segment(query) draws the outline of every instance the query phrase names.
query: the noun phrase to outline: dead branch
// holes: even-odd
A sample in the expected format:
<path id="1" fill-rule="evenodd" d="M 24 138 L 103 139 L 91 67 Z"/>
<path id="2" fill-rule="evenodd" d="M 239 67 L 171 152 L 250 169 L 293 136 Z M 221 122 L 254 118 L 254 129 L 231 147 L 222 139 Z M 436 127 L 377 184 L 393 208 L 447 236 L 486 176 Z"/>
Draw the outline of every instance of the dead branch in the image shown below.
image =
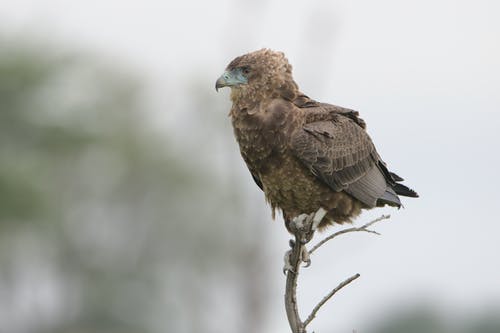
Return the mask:
<path id="1" fill-rule="evenodd" d="M 374 224 L 383 220 L 391 218 L 390 217 L 390 215 L 383 215 L 367 223 L 360 227 L 354 227 L 341 230 L 325 238 L 319 242 L 309 250 L 309 254 L 311 254 L 317 250 L 320 246 L 336 237 L 346 233 L 353 232 L 365 232 L 372 233 L 377 235 L 381 235 L 377 232 L 369 229 L 368 228 Z"/>
<path id="2" fill-rule="evenodd" d="M 291 249 L 286 256 L 289 262 L 289 266 L 286 271 L 287 273 L 285 295 L 285 307 L 290 327 L 293 333 L 306 333 L 306 327 L 312 322 L 320 308 L 328 302 L 336 293 L 356 279 L 360 277 L 360 274 L 356 274 L 346 279 L 333 289 L 315 306 L 310 314 L 305 321 L 301 321 L 298 309 L 298 304 L 296 295 L 300 265 L 304 260 L 304 245 L 310 241 L 314 232 L 312 226 L 314 213 L 306 219 L 295 225 L 291 225 L 294 235 L 295 241 L 290 243 Z M 338 236 L 346 233 L 359 231 L 380 234 L 367 228 L 378 222 L 390 218 L 389 214 L 382 216 L 359 227 L 354 227 L 341 230 L 327 237 L 314 246 L 308 253 L 311 254 L 328 241 Z"/>
<path id="3" fill-rule="evenodd" d="M 301 250 L 300 235 L 296 234 L 289 258 L 292 268 L 287 271 L 285 298 L 285 307 L 290 327 L 293 333 L 305 333 L 305 327 L 301 320 L 298 312 L 298 308 L 296 296 L 297 282 L 301 260 Z"/>
<path id="4" fill-rule="evenodd" d="M 347 285 L 356 279 L 360 277 L 360 273 L 357 273 L 339 284 L 339 285 L 328 293 L 313 309 L 311 313 L 308 317 L 304 322 L 304 327 L 308 327 L 306 326 L 315 318 L 316 314 L 321 307 L 334 295 L 340 290 Z"/>

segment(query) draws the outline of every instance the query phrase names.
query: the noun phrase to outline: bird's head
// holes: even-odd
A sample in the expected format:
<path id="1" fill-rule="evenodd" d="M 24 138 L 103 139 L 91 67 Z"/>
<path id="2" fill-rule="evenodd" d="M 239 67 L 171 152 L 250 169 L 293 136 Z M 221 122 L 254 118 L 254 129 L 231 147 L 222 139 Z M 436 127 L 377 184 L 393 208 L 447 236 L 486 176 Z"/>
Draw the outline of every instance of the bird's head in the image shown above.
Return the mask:
<path id="1" fill-rule="evenodd" d="M 233 102 L 242 99 L 256 100 L 275 95 L 288 96 L 292 93 L 294 95 L 298 88 L 292 77 L 292 67 L 282 52 L 278 52 L 267 49 L 262 49 L 238 57 L 231 61 L 222 75 L 217 80 L 215 85 L 217 92 L 219 88 L 230 87 L 232 91 L 231 96 Z"/>

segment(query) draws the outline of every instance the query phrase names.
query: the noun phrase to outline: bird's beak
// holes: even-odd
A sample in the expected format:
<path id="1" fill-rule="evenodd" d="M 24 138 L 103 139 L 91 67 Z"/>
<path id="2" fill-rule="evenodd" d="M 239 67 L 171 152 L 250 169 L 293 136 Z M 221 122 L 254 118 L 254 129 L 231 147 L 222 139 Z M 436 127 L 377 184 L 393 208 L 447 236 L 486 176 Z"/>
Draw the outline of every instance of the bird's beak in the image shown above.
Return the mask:
<path id="1" fill-rule="evenodd" d="M 220 88 L 228 86 L 231 87 L 236 87 L 243 84 L 248 84 L 248 80 L 242 73 L 240 69 L 234 69 L 232 70 L 226 70 L 217 80 L 215 86 L 217 92 L 219 88 Z"/>
<path id="2" fill-rule="evenodd" d="M 226 77 L 227 79 L 227 72 L 226 72 L 218 78 L 215 85 L 215 88 L 218 93 L 218 88 L 222 88 L 228 85 L 227 82 Z"/>

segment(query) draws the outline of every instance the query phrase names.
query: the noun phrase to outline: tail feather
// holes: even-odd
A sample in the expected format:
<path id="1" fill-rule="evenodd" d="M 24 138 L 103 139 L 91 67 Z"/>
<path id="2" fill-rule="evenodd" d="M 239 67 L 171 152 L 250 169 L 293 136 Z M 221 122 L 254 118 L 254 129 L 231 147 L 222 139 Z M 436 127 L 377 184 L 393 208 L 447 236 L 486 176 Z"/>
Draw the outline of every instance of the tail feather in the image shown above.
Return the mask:
<path id="1" fill-rule="evenodd" d="M 383 194 L 377 201 L 377 205 L 382 205 L 387 204 L 391 206 L 395 206 L 399 208 L 402 205 L 400 200 L 396 193 L 390 188 L 387 188 L 387 189 Z"/>
<path id="2" fill-rule="evenodd" d="M 419 195 L 415 191 L 411 189 L 406 186 L 399 183 L 395 183 L 397 184 L 392 185 L 392 187 L 396 193 L 403 196 L 412 197 L 419 197 Z"/>
<path id="3" fill-rule="evenodd" d="M 396 182 L 400 182 L 405 180 L 404 179 L 398 175 L 394 173 L 389 171 L 389 173 Z"/>

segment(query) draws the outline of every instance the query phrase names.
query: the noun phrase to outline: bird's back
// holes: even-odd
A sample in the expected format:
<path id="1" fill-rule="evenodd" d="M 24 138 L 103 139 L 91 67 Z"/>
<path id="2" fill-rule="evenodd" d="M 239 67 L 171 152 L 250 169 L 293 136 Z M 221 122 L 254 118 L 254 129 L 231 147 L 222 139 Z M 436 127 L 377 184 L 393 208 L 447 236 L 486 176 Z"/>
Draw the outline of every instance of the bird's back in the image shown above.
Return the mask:
<path id="1" fill-rule="evenodd" d="M 380 206 L 386 204 L 397 206 L 402 206 L 397 194 L 414 197 L 418 196 L 415 192 L 399 182 L 404 179 L 388 171 L 386 165 L 379 156 L 373 143 L 366 131 L 366 124 L 359 116 L 358 112 L 326 103 L 319 103 L 310 99 L 306 95 L 301 95 L 294 104 L 306 111 L 306 123 L 293 139 L 292 145 L 296 154 L 307 167 L 335 191 L 343 190 L 362 202 L 369 207 Z"/>

